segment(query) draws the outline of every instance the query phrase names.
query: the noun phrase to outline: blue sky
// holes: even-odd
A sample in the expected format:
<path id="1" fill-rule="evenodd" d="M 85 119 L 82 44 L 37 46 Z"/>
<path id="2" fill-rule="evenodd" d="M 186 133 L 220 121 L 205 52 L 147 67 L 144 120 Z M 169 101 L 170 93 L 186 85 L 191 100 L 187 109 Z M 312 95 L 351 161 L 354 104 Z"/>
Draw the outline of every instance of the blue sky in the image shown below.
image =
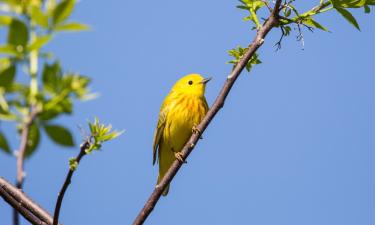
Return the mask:
<path id="1" fill-rule="evenodd" d="M 146 224 L 219 224 L 296 225 L 375 225 L 375 181 L 374 177 L 375 139 L 375 89 L 374 62 L 375 15 L 356 10 L 354 14 L 358 19 L 362 32 L 358 31 L 334 12 L 319 16 L 317 20 L 330 29 L 331 33 L 305 31 L 305 47 L 295 40 L 295 35 L 285 39 L 281 50 L 276 53 L 273 45 L 279 39 L 279 30 L 271 31 L 259 53 L 262 64 L 255 67 L 250 74 L 244 72 L 229 95 L 225 105 L 206 131 L 202 140 L 172 183 L 168 197 L 161 199 Z M 100 98 L 89 102 L 77 103 L 73 116 L 57 119 L 73 131 L 77 143 L 82 140 L 77 126 L 97 116 L 104 122 L 111 123 L 115 128 L 127 130 L 121 137 L 104 145 L 102 150 L 84 158 L 73 178 L 73 182 L 66 195 L 60 218 L 63 224 L 130 224 L 152 191 L 157 177 L 157 168 L 152 166 L 152 138 L 161 102 L 175 81 L 185 74 L 198 73 L 213 77 L 206 90 L 207 102 L 212 103 L 231 69 L 225 62 L 229 60 L 227 50 L 240 45 L 244 46 L 252 40 L 254 34 L 250 29 L 250 24 L 241 20 L 245 13 L 235 8 L 237 1 L 186 1 L 182 4 L 174 1 L 114 1 L 82 0 L 78 5 L 72 19 L 90 24 L 93 31 L 76 34 L 60 34 L 47 48 L 54 51 L 66 69 L 88 75 L 93 78 L 92 90 L 101 94 Z M 55 145 L 44 136 L 39 150 L 26 164 L 27 176 L 24 191 L 51 212 L 68 168 L 68 158 L 77 154 L 78 148 L 67 149 Z M 12 182 L 15 178 L 15 159 L 0 152 L 0 174 Z M 2 201 L 0 207 L 0 224 L 11 224 L 11 209 Z M 16 148 L 18 139 L 12 138 L 12 147 Z M 15 130 L 7 129 L 7 136 L 11 137 Z M 301 8 L 309 8 L 313 5 L 301 4 Z"/>

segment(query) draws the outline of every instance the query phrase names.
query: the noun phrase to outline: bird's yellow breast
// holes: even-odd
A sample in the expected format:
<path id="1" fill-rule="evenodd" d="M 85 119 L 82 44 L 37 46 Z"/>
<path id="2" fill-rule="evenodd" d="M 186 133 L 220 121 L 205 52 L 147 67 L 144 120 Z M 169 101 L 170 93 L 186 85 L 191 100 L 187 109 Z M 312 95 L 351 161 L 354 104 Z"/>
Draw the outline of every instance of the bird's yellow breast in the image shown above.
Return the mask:
<path id="1" fill-rule="evenodd" d="M 169 112 L 166 119 L 166 124 L 163 135 L 163 142 L 169 146 L 174 152 L 180 151 L 185 144 L 188 140 L 192 133 L 193 126 L 198 125 L 205 115 L 208 109 L 205 99 L 190 95 L 186 94 L 184 95 L 180 95 L 171 100 L 170 105 Z"/>

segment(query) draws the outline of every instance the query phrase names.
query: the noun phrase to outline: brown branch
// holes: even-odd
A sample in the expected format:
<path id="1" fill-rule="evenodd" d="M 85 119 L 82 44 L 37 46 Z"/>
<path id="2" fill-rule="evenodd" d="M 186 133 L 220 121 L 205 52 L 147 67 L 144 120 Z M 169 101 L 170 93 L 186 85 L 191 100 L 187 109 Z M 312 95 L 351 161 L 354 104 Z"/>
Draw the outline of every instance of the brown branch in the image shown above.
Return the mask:
<path id="1" fill-rule="evenodd" d="M 202 132 L 198 133 L 193 133 L 192 135 L 181 151 L 183 160 L 185 160 L 193 150 L 201 135 L 210 123 L 217 113 L 223 106 L 226 98 L 239 75 L 245 67 L 247 63 L 263 43 L 266 36 L 271 29 L 278 25 L 281 0 L 277 0 L 271 14 L 260 29 L 257 32 L 256 36 L 253 41 L 249 46 L 247 51 L 228 77 L 224 85 L 212 106 L 197 128 Z M 132 225 L 142 225 L 144 222 L 152 211 L 160 198 L 165 187 L 170 183 L 181 167 L 183 163 L 178 160 L 175 160 L 163 178 L 155 188 L 153 192 L 138 215 Z"/>
<path id="2" fill-rule="evenodd" d="M 36 224 L 51 225 L 53 220 L 49 213 L 35 203 L 26 195 L 20 190 L 1 177 L 0 178 L 0 196 L 31 223 Z"/>
<path id="3" fill-rule="evenodd" d="M 36 117 L 38 113 L 35 107 L 31 107 L 29 115 L 24 123 L 22 128 L 20 145 L 16 155 L 17 163 L 17 174 L 16 187 L 20 189 L 22 189 L 24 181 L 25 174 L 24 169 L 24 161 L 27 145 L 29 134 L 30 128 Z M 19 218 L 18 213 L 16 209 L 14 209 L 13 214 L 13 224 L 15 225 L 19 225 Z"/>
<path id="4" fill-rule="evenodd" d="M 57 225 L 58 223 L 59 215 L 63 199 L 66 191 L 71 182 L 71 179 L 74 173 L 75 169 L 75 168 L 70 167 L 67 175 L 63 185 L 58 195 L 55 208 L 53 221 L 52 225 Z M 80 151 L 78 155 L 75 159 L 78 165 L 83 156 L 86 155 L 86 150 L 89 148 L 90 144 L 89 140 L 86 140 L 82 145 L 81 143 Z"/>

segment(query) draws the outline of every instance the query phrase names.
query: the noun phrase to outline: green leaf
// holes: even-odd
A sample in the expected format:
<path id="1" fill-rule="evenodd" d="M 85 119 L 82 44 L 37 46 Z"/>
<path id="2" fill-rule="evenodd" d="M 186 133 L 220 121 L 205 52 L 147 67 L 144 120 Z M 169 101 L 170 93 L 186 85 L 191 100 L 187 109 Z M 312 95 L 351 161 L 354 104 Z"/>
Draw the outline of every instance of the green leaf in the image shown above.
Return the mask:
<path id="1" fill-rule="evenodd" d="M 246 6 L 240 5 L 236 6 L 237 8 L 245 10 L 249 10 L 250 8 Z"/>
<path id="2" fill-rule="evenodd" d="M 9 31 L 7 39 L 7 43 L 12 45 L 16 47 L 20 46 L 25 47 L 29 39 L 29 34 L 27 26 L 21 21 L 17 19 L 12 19 L 12 21 L 10 25 L 9 26 Z"/>
<path id="3" fill-rule="evenodd" d="M 74 146 L 73 136 L 72 135 L 68 129 L 62 126 L 57 125 L 46 124 L 44 127 L 47 134 L 54 142 L 63 146 L 67 146 L 69 147 Z"/>
<path id="4" fill-rule="evenodd" d="M 65 31 L 69 32 L 80 31 L 89 30 L 89 27 L 87 25 L 79 23 L 73 22 L 69 23 L 67 23 L 59 25 L 58 24 L 55 28 L 56 31 Z"/>
<path id="5" fill-rule="evenodd" d="M 336 8 L 358 8 L 362 7 L 366 4 L 366 0 L 331 0 L 332 3 L 333 1 L 333 6 Z"/>
<path id="6" fill-rule="evenodd" d="M 290 8 L 286 8 L 284 12 L 284 16 L 287 17 L 289 17 L 291 14 L 291 9 Z"/>
<path id="7" fill-rule="evenodd" d="M 69 98 L 65 98 L 67 99 L 62 100 L 59 105 L 64 113 L 68 114 L 72 113 L 73 109 L 72 99 L 71 101 Z"/>
<path id="8" fill-rule="evenodd" d="M 256 52 L 247 63 L 246 65 L 246 69 L 249 73 L 253 65 L 261 64 L 262 62 L 258 59 L 258 55 Z"/>
<path id="9" fill-rule="evenodd" d="M 9 58 L 0 58 L 0 68 L 6 68 L 10 66 L 12 64 L 12 60 Z"/>
<path id="10" fill-rule="evenodd" d="M 75 4 L 75 0 L 63 0 L 57 5 L 53 12 L 53 15 L 52 20 L 54 25 L 60 24 L 61 23 L 65 21 L 71 14 L 73 10 Z"/>
<path id="11" fill-rule="evenodd" d="M 54 108 L 47 110 L 43 110 L 43 111 L 39 116 L 40 119 L 44 121 L 48 121 L 49 120 L 54 119 L 63 112 L 61 111 L 63 110 L 60 110 L 55 107 L 56 108 Z"/>
<path id="12" fill-rule="evenodd" d="M 10 148 L 6 139 L 6 138 L 2 132 L 0 132 L 0 149 L 1 149 L 5 152 L 10 154 L 11 152 Z"/>
<path id="13" fill-rule="evenodd" d="M 50 65 L 46 63 L 44 66 L 42 74 L 42 81 L 45 88 L 45 89 L 51 93 L 59 93 L 61 90 L 61 80 L 62 74 L 60 65 L 61 64 L 57 61 Z"/>
<path id="14" fill-rule="evenodd" d="M 0 15 L 0 26 L 8 26 L 10 25 L 12 21 L 12 17 L 7 15 Z"/>
<path id="15" fill-rule="evenodd" d="M 360 30 L 359 26 L 356 20 L 351 13 L 347 10 L 346 9 L 337 7 L 338 8 L 335 8 L 346 20 L 356 28 L 359 30 Z"/>
<path id="16" fill-rule="evenodd" d="M 369 12 L 370 14 L 371 10 L 369 6 L 367 5 L 365 5 L 364 8 L 364 12 L 368 14 Z"/>
<path id="17" fill-rule="evenodd" d="M 38 127 L 36 123 L 34 123 L 30 126 L 29 133 L 27 143 L 27 145 L 25 155 L 27 157 L 29 157 L 34 153 L 38 146 L 40 141 L 40 132 Z"/>
<path id="18" fill-rule="evenodd" d="M 31 18 L 32 21 L 44 28 L 47 28 L 48 26 L 48 16 L 42 12 L 40 7 L 34 7 L 36 6 L 32 7 L 30 14 Z"/>
<path id="19" fill-rule="evenodd" d="M 3 69 L 0 69 L 0 87 L 5 87 L 3 88 L 8 89 L 10 87 L 14 80 L 16 72 L 16 68 L 15 65 L 12 65 L 7 68 Z"/>
<path id="20" fill-rule="evenodd" d="M 37 36 L 33 42 L 28 46 L 28 49 L 29 51 L 36 50 L 40 49 L 42 46 L 46 44 L 51 40 L 52 36 L 51 35 L 47 35 L 45 36 Z"/>
<path id="21" fill-rule="evenodd" d="M 303 23 L 309 26 L 317 28 L 328 32 L 329 31 L 328 29 L 324 27 L 313 19 L 311 18 L 307 18 L 303 20 Z"/>
<path id="22" fill-rule="evenodd" d="M 285 35 L 284 33 L 285 36 L 289 36 L 291 31 L 291 27 L 289 26 L 283 26 L 284 31 Z"/>
<path id="23" fill-rule="evenodd" d="M 0 112 L 0 120 L 9 121 L 14 121 L 18 119 L 19 118 L 15 115 L 8 112 Z"/>
<path id="24" fill-rule="evenodd" d="M 9 44 L 4 44 L 6 45 L 0 45 L 0 53 L 3 54 L 15 56 L 18 56 L 19 54 L 19 52 L 17 52 L 16 48 L 13 46 Z"/>

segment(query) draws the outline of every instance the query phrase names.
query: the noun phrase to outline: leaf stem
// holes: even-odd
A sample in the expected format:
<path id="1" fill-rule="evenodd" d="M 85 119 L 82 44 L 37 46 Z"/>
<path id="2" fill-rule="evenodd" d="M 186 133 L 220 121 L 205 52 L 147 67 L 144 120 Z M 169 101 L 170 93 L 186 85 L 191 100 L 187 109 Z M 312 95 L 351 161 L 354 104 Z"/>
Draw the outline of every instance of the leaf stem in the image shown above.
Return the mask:
<path id="1" fill-rule="evenodd" d="M 259 30 L 261 26 L 259 22 L 259 20 L 254 9 L 252 8 L 249 9 L 249 10 L 252 18 L 256 26 L 257 30 Z"/>

